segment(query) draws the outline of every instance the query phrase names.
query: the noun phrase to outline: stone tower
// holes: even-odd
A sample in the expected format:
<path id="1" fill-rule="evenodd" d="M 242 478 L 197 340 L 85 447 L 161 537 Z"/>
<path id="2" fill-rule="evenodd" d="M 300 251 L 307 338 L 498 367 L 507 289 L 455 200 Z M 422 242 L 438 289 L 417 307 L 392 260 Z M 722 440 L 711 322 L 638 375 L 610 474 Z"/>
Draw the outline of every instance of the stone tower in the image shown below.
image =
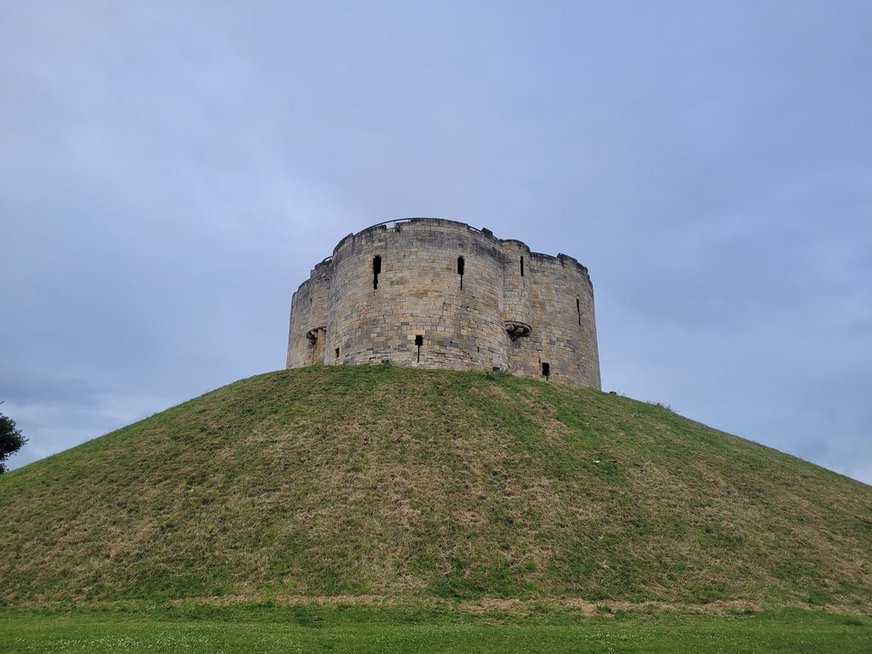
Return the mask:
<path id="1" fill-rule="evenodd" d="M 521 241 L 497 239 L 488 229 L 479 230 L 454 220 L 412 218 L 375 225 L 341 239 L 330 257 L 318 264 L 292 297 L 287 367 L 390 362 L 402 366 L 464 370 L 503 370 L 516 374 L 600 389 L 600 377 L 592 287 L 587 269 L 571 256 L 534 253 Z"/>

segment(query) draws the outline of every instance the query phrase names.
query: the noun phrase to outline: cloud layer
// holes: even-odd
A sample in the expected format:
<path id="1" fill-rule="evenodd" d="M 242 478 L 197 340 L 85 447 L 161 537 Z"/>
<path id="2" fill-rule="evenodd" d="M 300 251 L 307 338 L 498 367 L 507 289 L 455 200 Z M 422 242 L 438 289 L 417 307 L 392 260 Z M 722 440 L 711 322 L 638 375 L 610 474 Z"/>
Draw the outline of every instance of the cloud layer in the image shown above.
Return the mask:
<path id="1" fill-rule="evenodd" d="M 0 303 L 0 400 L 31 441 L 11 463 L 20 466 L 238 378 L 283 366 L 289 295 L 342 236 L 376 222 L 416 214 L 463 220 L 548 253 L 567 252 L 588 265 L 595 283 L 604 385 L 637 398 L 665 402 L 683 414 L 872 483 L 872 218 L 872 91 L 866 75 L 872 51 L 871 11 L 860 3 L 730 3 L 716 8 L 681 2 L 597 7 L 577 2 L 530 3 L 127 3 L 78 1 L 66 3 L 5 3 L 0 28 Z"/>

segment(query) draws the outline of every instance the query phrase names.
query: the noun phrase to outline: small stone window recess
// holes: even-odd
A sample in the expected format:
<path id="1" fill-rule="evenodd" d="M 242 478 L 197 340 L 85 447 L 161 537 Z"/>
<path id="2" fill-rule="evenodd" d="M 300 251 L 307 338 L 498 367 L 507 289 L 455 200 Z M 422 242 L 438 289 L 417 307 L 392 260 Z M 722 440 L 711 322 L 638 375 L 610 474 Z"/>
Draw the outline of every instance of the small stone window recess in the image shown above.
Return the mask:
<path id="1" fill-rule="evenodd" d="M 338 359 L 340 354 L 340 350 L 341 349 L 337 348 L 335 350 L 335 358 L 337 358 Z"/>
<path id="2" fill-rule="evenodd" d="M 524 258 L 522 255 L 520 258 L 520 274 L 523 278 L 524 274 Z"/>
<path id="3" fill-rule="evenodd" d="M 542 374 L 546 379 L 546 380 L 550 378 L 550 364 L 547 362 L 542 362 L 541 365 L 541 370 Z"/>
<path id="4" fill-rule="evenodd" d="M 415 335 L 415 343 L 417 350 L 417 362 L 420 362 L 420 354 L 421 348 L 423 344 L 423 335 Z"/>
<path id="5" fill-rule="evenodd" d="M 381 267 L 382 261 L 381 256 L 377 255 L 373 259 L 372 267 L 373 271 L 373 289 L 378 289 L 378 277 L 381 272 Z"/>
<path id="6" fill-rule="evenodd" d="M 465 266 L 465 261 L 463 256 L 457 257 L 457 273 L 460 278 L 460 289 L 463 290 L 463 278 Z"/>
<path id="7" fill-rule="evenodd" d="M 581 322 L 580 299 L 578 297 L 576 300 L 576 305 L 578 317 L 578 324 L 580 327 L 581 323 Z"/>

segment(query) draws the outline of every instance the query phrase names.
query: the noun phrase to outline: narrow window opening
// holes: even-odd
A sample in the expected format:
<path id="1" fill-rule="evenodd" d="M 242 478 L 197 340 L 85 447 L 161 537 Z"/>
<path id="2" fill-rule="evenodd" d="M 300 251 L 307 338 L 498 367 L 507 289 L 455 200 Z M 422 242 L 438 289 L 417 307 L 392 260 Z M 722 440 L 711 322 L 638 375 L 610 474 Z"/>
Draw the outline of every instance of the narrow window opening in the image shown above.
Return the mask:
<path id="1" fill-rule="evenodd" d="M 542 374 L 547 380 L 550 376 L 550 364 L 546 362 L 542 362 L 541 366 L 542 368 Z"/>
<path id="2" fill-rule="evenodd" d="M 460 289 L 463 290 L 463 278 L 465 266 L 465 262 L 464 257 L 460 256 L 457 260 L 457 273 L 460 277 Z"/>
<path id="3" fill-rule="evenodd" d="M 523 278 L 524 274 L 524 258 L 522 255 L 520 258 L 520 274 Z"/>
<path id="4" fill-rule="evenodd" d="M 581 322 L 580 299 L 578 297 L 576 300 L 576 305 L 578 317 L 578 324 L 580 327 L 581 323 Z"/>
<path id="5" fill-rule="evenodd" d="M 421 335 L 416 335 L 415 338 L 415 344 L 417 348 L 417 362 L 420 362 L 420 353 L 421 347 L 423 344 L 423 336 Z"/>
<path id="6" fill-rule="evenodd" d="M 335 350 L 335 358 L 339 359 L 340 350 L 341 349 L 337 348 Z"/>
<path id="7" fill-rule="evenodd" d="M 377 255 L 373 259 L 373 265 L 372 263 L 373 273 L 373 289 L 378 289 L 378 277 L 381 272 L 381 256 Z"/>

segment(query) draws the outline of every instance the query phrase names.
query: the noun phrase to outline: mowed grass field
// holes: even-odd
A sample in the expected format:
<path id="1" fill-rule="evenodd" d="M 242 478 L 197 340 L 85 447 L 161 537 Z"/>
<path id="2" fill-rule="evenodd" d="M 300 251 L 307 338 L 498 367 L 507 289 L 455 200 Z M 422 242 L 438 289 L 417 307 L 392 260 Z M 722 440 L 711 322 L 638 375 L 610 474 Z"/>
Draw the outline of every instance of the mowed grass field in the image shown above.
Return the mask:
<path id="1" fill-rule="evenodd" d="M 762 652 L 868 654 L 872 640 L 872 623 L 865 617 L 792 609 L 776 613 L 713 615 L 673 614 L 631 614 L 596 617 L 579 617 L 568 615 L 540 615 L 528 616 L 441 614 L 391 610 L 326 608 L 296 606 L 281 608 L 260 607 L 241 610 L 176 611 L 164 609 L 124 611 L 32 611 L 0 609 L 0 652 L 65 652 L 69 653 L 168 652 L 213 653 L 217 652 L 444 653 L 480 653 L 587 652 L 658 653 L 695 652 L 735 654 Z"/>

